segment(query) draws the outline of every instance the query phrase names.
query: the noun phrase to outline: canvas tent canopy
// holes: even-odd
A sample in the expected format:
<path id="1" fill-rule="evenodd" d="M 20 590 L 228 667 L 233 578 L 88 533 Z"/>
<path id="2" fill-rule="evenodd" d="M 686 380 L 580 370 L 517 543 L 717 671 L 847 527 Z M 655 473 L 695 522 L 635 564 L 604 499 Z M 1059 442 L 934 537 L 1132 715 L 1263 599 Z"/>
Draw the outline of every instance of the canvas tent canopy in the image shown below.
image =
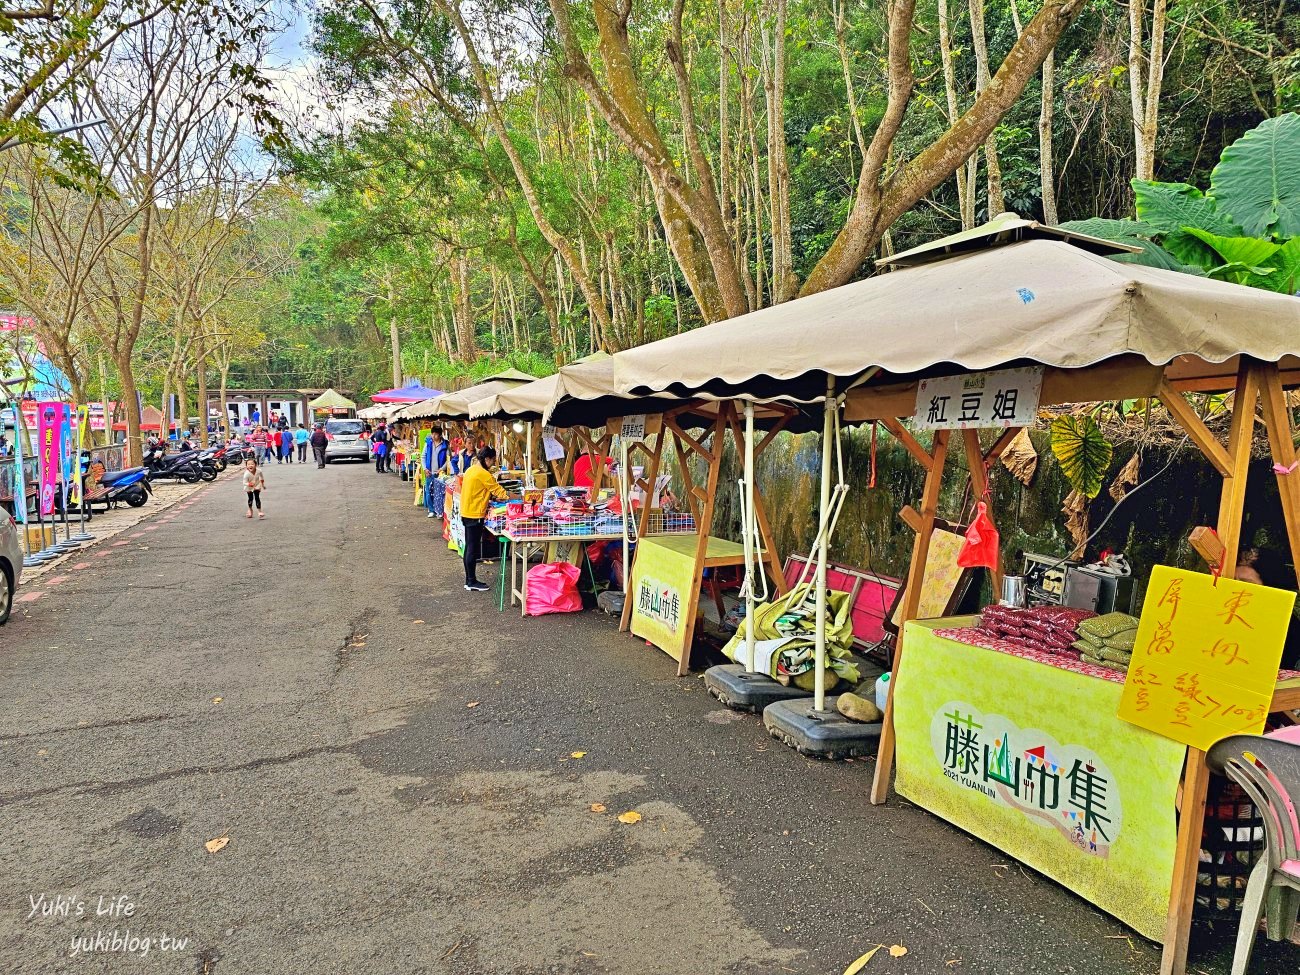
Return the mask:
<path id="1" fill-rule="evenodd" d="M 557 373 L 524 384 L 515 386 L 488 395 L 469 403 L 469 419 L 474 420 L 483 419 L 539 421 L 554 398 L 559 378 Z M 574 364 L 610 359 L 608 353 L 598 352 L 576 360 Z"/>
<path id="2" fill-rule="evenodd" d="M 534 377 L 513 368 L 489 377 L 482 382 L 459 391 L 442 394 L 412 405 L 403 412 L 402 417 L 407 419 L 436 418 L 451 420 L 465 420 L 470 418 L 470 405 L 479 400 L 536 381 Z"/>
<path id="3" fill-rule="evenodd" d="M 874 369 L 873 386 L 900 379 L 1034 363 L 1074 370 L 1124 356 L 1156 365 L 1171 363 L 1170 380 L 1194 388 L 1232 388 L 1239 353 L 1295 370 L 1300 349 L 1300 303 L 1295 298 L 1187 274 L 1117 262 L 1059 240 L 1031 239 L 893 272 L 760 310 L 614 355 L 608 380 L 587 372 L 566 376 L 556 396 L 590 402 L 604 398 L 654 395 L 814 399 L 825 397 L 829 379 L 840 393 Z"/>
<path id="4" fill-rule="evenodd" d="M 356 403 L 331 388 L 329 388 L 307 404 L 312 410 L 351 410 L 356 408 Z"/>
<path id="5" fill-rule="evenodd" d="M 357 418 L 367 420 L 383 420 L 387 421 L 391 419 L 404 408 L 406 404 L 400 403 L 392 403 L 390 404 L 377 404 L 357 410 Z"/>

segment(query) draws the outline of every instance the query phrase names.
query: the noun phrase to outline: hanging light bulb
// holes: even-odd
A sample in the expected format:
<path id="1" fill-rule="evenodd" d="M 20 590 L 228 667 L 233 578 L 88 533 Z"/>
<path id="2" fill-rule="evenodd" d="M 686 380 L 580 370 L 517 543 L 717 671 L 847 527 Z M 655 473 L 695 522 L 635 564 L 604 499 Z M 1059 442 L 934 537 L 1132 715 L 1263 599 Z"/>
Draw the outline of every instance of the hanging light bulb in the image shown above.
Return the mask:
<path id="1" fill-rule="evenodd" d="M 512 425 L 512 430 L 517 434 L 522 434 L 525 429 L 525 424 L 521 421 L 516 420 Z"/>

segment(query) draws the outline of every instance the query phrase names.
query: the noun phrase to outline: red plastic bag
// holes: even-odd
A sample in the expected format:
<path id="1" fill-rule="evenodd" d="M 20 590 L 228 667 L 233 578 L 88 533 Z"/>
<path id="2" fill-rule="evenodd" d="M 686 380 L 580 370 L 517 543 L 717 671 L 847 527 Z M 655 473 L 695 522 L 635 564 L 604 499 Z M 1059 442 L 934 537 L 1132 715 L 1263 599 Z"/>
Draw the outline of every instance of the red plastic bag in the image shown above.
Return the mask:
<path id="1" fill-rule="evenodd" d="M 583 605 L 576 585 L 582 571 L 576 566 L 568 563 L 545 563 L 528 569 L 527 582 L 526 614 L 531 616 L 582 611 Z"/>
<path id="2" fill-rule="evenodd" d="M 965 534 L 965 539 L 957 557 L 958 565 L 963 568 L 982 567 L 993 569 L 998 565 L 1000 539 L 998 530 L 988 515 L 986 502 L 980 501 L 977 505 L 976 515 Z"/>

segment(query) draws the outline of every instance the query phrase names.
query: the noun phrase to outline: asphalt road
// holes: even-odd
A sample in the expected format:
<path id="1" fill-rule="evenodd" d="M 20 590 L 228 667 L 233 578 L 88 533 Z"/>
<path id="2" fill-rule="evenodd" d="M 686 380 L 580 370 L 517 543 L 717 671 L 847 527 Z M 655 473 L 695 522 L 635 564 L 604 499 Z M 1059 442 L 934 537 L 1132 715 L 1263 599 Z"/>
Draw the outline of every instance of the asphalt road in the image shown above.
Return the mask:
<path id="1" fill-rule="evenodd" d="M 669 660 L 596 614 L 529 620 L 497 612 L 493 596 L 463 592 L 456 563 L 401 483 L 360 465 L 270 467 L 266 521 L 244 520 L 241 487 L 230 474 L 49 593 L 20 607 L 0 638 L 0 974 L 115 972 L 515 975 L 723 975 L 836 975 L 874 944 L 906 946 L 904 957 L 875 956 L 864 972 L 1127 973 L 1155 971 L 1156 950 L 1070 893 L 903 801 L 867 804 L 872 763 L 812 763 L 766 737 L 758 720 L 719 709 L 698 678 L 674 679 Z M 1300 948 L 1261 943 L 1253 972 L 1295 972 Z M 1226 949 L 1199 949 L 1192 970 L 1227 973 Z M 44 914 L 41 898 L 69 897 L 67 914 Z M 626 810 L 644 817 L 630 826 L 614 818 Z M 203 844 L 223 836 L 229 844 L 213 854 Z"/>

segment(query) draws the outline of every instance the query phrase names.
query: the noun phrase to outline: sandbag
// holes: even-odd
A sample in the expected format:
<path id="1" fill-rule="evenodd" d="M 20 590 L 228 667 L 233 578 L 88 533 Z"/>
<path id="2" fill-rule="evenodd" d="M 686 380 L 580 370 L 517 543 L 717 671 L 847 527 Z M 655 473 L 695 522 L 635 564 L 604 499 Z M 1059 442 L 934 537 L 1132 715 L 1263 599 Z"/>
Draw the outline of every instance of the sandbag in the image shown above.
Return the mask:
<path id="1" fill-rule="evenodd" d="M 563 563 L 545 563 L 532 567 L 527 573 L 526 615 L 532 616 L 581 611 L 583 607 L 577 584 L 581 571 L 577 565 Z"/>

